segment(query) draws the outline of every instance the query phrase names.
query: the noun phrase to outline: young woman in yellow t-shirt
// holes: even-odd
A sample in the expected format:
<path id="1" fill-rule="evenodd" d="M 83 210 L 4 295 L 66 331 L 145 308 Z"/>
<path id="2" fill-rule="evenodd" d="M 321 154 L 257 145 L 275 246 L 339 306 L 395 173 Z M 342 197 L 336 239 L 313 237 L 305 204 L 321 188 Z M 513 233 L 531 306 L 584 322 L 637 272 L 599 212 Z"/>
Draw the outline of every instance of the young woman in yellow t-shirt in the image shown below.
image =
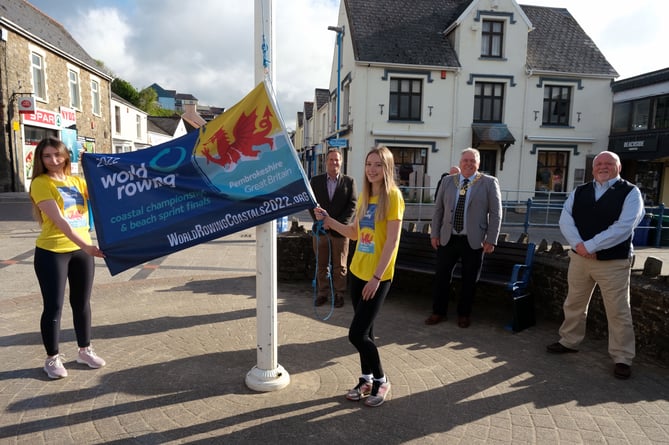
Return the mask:
<path id="1" fill-rule="evenodd" d="M 30 194 L 34 207 L 34 215 L 41 227 L 41 232 L 37 239 L 34 257 L 34 267 L 42 294 L 43 308 L 40 325 L 43 343 L 47 354 L 44 369 L 50 379 L 65 378 L 68 374 L 62 362 L 63 356 L 59 352 L 59 333 L 66 284 L 69 280 L 70 296 L 74 328 L 79 349 L 76 361 L 92 368 L 99 368 L 105 365 L 105 361 L 95 354 L 90 345 L 91 323 L 90 299 L 94 275 L 94 257 L 104 257 L 102 251 L 91 242 L 88 214 L 88 193 L 85 181 L 79 177 L 71 175 L 71 162 L 68 148 L 57 138 L 47 137 L 36 146 Z"/>
<path id="2" fill-rule="evenodd" d="M 317 219 L 322 220 L 332 229 L 351 239 L 358 240 L 350 268 L 350 284 L 354 315 L 349 330 L 349 340 L 358 350 L 360 357 L 362 374 L 357 385 L 346 394 L 347 399 L 357 401 L 366 398 L 365 402 L 366 406 L 378 406 L 382 404 L 390 390 L 390 383 L 384 373 L 379 354 L 373 335 L 373 323 L 389 291 L 394 272 L 394 266 L 398 248 L 404 209 L 404 201 L 394 179 L 394 163 L 392 154 L 387 147 L 380 146 L 373 149 L 367 154 L 365 162 L 365 176 L 353 223 L 345 226 L 329 216 L 325 210 L 319 207 L 314 210 Z"/>

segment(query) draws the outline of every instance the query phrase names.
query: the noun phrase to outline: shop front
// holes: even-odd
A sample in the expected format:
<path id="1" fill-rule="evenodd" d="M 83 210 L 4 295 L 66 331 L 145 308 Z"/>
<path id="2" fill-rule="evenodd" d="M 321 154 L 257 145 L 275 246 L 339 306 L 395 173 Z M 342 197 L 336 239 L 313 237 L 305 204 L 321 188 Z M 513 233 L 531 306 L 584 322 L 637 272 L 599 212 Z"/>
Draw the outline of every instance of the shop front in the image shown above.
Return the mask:
<path id="1" fill-rule="evenodd" d="M 79 167 L 80 154 L 85 151 L 95 152 L 95 138 L 84 138 L 79 136 L 76 127 L 76 114 L 74 110 L 62 106 L 58 112 L 36 108 L 34 113 L 21 113 L 22 134 L 20 147 L 21 171 L 25 191 L 29 190 L 31 178 L 33 172 L 34 156 L 35 149 L 41 140 L 49 136 L 56 137 L 62 140 L 68 148 L 70 153 L 72 174 L 84 174 Z"/>
<path id="2" fill-rule="evenodd" d="M 621 160 L 622 168 L 621 176 L 636 184 L 642 192 L 646 206 L 656 206 L 666 201 L 667 197 L 663 195 L 663 185 L 666 180 L 664 171 L 669 164 L 669 131 L 642 134 L 611 136 L 608 149 L 618 154 Z"/>

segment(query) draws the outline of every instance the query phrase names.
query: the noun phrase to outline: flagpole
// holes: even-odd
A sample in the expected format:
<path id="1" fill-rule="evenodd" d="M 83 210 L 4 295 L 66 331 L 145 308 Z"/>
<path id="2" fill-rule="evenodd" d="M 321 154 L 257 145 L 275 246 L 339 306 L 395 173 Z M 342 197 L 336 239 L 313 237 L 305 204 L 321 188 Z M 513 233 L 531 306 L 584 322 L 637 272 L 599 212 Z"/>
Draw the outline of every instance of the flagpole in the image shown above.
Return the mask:
<path id="1" fill-rule="evenodd" d="M 256 313 L 257 335 L 257 364 L 247 374 L 245 382 L 251 390 L 267 392 L 282 389 L 290 383 L 290 375 L 278 362 L 277 331 L 277 247 L 276 240 L 277 232 L 275 220 L 256 227 Z M 254 0 L 254 46 L 255 86 L 268 76 L 273 84 L 275 80 L 273 16 L 272 0 Z"/>

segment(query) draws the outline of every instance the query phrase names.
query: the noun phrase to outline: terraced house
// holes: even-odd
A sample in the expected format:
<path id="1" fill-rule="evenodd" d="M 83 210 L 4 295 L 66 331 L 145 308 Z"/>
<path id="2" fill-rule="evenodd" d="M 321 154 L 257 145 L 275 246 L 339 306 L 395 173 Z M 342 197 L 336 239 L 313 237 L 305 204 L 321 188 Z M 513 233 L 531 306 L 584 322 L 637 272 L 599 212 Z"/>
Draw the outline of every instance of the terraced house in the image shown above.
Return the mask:
<path id="1" fill-rule="evenodd" d="M 519 5 L 515 0 L 422 0 L 418 2 L 399 0 L 342 0 L 337 24 L 329 29 L 337 34 L 330 83 L 330 107 L 314 108 L 312 119 L 303 118 L 304 134 L 326 134 L 321 141 L 295 140 L 306 164 L 319 161 L 317 156 L 335 139 L 346 144 L 346 172 L 357 178 L 362 178 L 364 157 L 370 147 L 385 143 L 393 152 L 402 186 L 425 186 L 433 189 L 440 175 L 458 162 L 461 150 L 472 145 L 481 151 L 481 170 L 499 177 L 505 199 L 524 199 L 548 192 L 568 192 L 589 178 L 591 161 L 595 154 L 607 148 L 613 97 L 611 83 L 619 75 L 567 9 Z"/>
<path id="2" fill-rule="evenodd" d="M 78 154 L 83 149 L 93 152 L 111 152 L 110 121 L 110 87 L 111 77 L 73 38 L 63 26 L 23 0 L 3 0 L 0 6 L 0 111 L 3 130 L 0 135 L 0 192 L 18 192 L 28 190 L 34 149 L 41 139 L 50 135 L 61 138 L 70 149 L 74 162 L 73 169 L 76 174 Z"/>

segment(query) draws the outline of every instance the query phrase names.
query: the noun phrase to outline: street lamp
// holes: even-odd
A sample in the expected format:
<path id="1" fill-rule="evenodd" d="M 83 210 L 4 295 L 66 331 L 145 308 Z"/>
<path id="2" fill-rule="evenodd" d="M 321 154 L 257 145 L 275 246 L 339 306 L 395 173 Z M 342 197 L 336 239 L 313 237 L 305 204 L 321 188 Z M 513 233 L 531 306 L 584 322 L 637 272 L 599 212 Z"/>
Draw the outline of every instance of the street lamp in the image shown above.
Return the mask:
<path id="1" fill-rule="evenodd" d="M 337 33 L 337 47 L 338 51 L 337 56 L 337 89 L 336 98 L 337 102 L 336 115 L 336 138 L 339 139 L 340 123 L 340 107 L 341 69 L 342 40 L 344 32 L 344 27 L 328 26 L 328 30 L 332 31 Z"/>

